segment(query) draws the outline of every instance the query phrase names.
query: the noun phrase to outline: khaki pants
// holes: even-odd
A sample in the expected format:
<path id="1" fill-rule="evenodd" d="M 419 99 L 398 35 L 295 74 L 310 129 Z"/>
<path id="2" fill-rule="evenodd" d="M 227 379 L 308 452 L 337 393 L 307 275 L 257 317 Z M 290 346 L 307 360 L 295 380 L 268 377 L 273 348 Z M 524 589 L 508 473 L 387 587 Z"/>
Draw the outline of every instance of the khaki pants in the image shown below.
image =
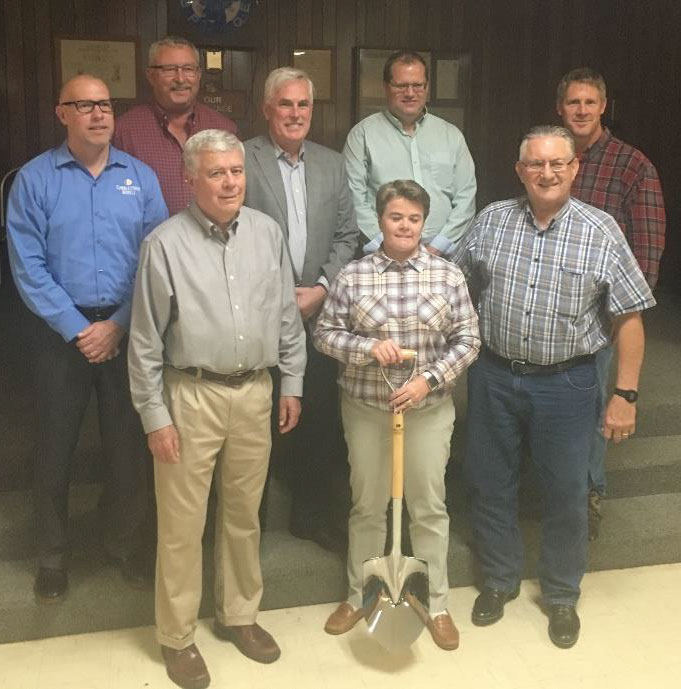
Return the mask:
<path id="1" fill-rule="evenodd" d="M 444 477 L 450 451 L 450 441 L 455 416 L 453 401 L 449 396 L 443 402 L 420 409 L 409 410 L 405 414 L 404 449 L 404 495 L 410 517 L 410 534 L 415 557 L 425 559 L 429 567 L 430 593 L 430 611 L 439 612 L 446 610 L 448 593 L 447 558 L 449 538 L 449 517 L 446 509 Z M 386 539 L 386 510 L 391 493 L 392 457 L 392 414 L 367 405 L 343 392 L 342 399 L 342 413 L 351 471 L 352 506 L 349 521 L 349 551 L 348 556 L 349 602 L 355 607 L 362 606 L 362 565 L 365 559 L 383 555 Z"/>
<path id="2" fill-rule="evenodd" d="M 209 491 L 214 471 L 218 504 L 216 514 L 215 550 L 215 599 L 217 620 L 226 625 L 242 625 L 255 623 L 263 588 L 259 559 L 260 529 L 258 511 L 266 478 L 271 442 L 270 426 L 272 382 L 268 370 L 258 371 L 253 378 L 236 389 L 218 383 L 197 379 L 167 368 L 164 372 L 164 396 L 180 438 L 180 462 L 176 464 L 155 463 L 155 482 L 158 517 L 158 549 L 156 571 L 156 613 L 157 637 L 160 643 L 179 650 L 192 644 L 202 592 L 202 537 L 204 529 Z"/>

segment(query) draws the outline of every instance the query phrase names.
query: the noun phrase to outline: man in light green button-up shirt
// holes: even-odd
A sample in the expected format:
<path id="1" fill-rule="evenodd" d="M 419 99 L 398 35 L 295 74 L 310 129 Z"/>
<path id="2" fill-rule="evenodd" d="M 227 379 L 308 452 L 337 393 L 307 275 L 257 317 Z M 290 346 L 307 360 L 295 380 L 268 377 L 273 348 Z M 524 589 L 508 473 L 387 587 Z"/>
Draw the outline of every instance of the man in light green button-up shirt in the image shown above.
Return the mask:
<path id="1" fill-rule="evenodd" d="M 421 239 L 428 250 L 438 255 L 449 253 L 475 216 L 476 182 L 474 164 L 463 135 L 457 127 L 428 112 L 425 107 L 428 89 L 428 72 L 426 63 L 419 54 L 409 51 L 398 51 L 389 57 L 384 69 L 384 81 L 387 109 L 363 119 L 350 131 L 344 149 L 348 177 L 360 229 L 363 235 L 365 253 L 379 248 L 381 237 L 375 207 L 376 192 L 382 184 L 397 179 L 413 179 L 424 187 L 430 195 L 431 209 Z"/>

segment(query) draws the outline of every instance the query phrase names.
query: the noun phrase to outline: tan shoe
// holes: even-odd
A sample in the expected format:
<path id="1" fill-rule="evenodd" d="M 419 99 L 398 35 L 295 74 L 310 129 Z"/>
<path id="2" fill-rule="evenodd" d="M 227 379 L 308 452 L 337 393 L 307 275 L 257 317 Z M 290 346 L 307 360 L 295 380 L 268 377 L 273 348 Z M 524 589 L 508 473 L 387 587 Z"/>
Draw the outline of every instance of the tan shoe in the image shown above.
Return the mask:
<path id="1" fill-rule="evenodd" d="M 324 629 L 327 633 L 334 635 L 339 635 L 350 631 L 363 616 L 363 609 L 354 609 L 354 607 L 346 601 L 340 604 L 334 612 L 329 617 L 326 622 Z"/>
<path id="2" fill-rule="evenodd" d="M 242 654 L 257 662 L 268 664 L 276 661 L 280 656 L 281 652 L 279 647 L 271 635 L 257 624 L 230 626 L 223 625 L 216 619 L 214 625 L 214 631 L 217 637 L 224 640 L 233 642 Z"/>
<path id="3" fill-rule="evenodd" d="M 459 644 L 459 633 L 453 622 L 449 613 L 445 612 L 433 618 L 429 616 L 426 622 L 426 625 L 436 645 L 445 650 L 454 650 L 458 648 Z"/>
<path id="4" fill-rule="evenodd" d="M 184 689 L 204 689 L 210 685 L 210 676 L 204 661 L 196 646 L 193 644 L 183 649 L 178 650 L 162 645 L 161 649 L 168 676 L 175 683 Z"/>

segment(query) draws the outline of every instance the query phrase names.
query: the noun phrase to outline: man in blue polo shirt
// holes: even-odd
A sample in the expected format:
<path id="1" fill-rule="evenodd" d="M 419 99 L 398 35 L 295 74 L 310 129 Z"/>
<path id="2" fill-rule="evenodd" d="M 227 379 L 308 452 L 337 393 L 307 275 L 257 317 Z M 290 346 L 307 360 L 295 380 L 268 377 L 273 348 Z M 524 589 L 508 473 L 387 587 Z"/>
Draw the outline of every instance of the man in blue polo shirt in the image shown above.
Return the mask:
<path id="1" fill-rule="evenodd" d="M 67 131 L 67 141 L 29 161 L 19 172 L 12 187 L 8 208 L 8 235 L 11 266 L 20 295 L 30 310 L 36 315 L 34 341 L 36 353 L 33 369 L 36 376 L 40 425 L 34 479 L 40 565 L 35 584 L 36 595 L 43 601 L 59 600 L 67 590 L 67 533 L 69 473 L 81 423 L 93 387 L 97 391 L 100 433 L 105 457 L 104 488 L 100 502 L 104 550 L 120 564 L 127 579 L 142 583 L 130 557 L 146 510 L 146 474 L 143 433 L 131 403 L 125 354 L 132 292 L 141 240 L 168 216 L 155 173 L 142 162 L 110 146 L 114 117 L 108 88 L 100 79 L 81 74 L 63 85 L 55 112 Z"/>

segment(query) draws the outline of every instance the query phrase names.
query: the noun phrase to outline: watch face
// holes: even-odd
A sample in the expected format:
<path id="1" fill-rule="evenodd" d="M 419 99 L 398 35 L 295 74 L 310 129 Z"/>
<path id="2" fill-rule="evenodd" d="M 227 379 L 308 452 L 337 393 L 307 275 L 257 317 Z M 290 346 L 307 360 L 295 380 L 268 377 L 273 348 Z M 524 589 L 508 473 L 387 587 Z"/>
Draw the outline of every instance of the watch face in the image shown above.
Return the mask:
<path id="1" fill-rule="evenodd" d="M 638 397 L 638 392 L 633 390 L 616 389 L 615 393 L 622 397 L 629 402 L 633 403 L 637 401 Z"/>

